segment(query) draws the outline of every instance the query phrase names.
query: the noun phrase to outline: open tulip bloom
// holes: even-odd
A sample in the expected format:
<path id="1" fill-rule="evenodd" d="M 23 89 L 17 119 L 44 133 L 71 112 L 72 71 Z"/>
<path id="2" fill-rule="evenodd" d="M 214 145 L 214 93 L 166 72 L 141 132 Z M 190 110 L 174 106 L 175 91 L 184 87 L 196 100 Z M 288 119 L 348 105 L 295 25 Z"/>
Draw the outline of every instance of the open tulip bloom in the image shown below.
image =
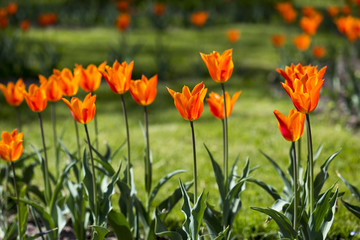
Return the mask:
<path id="1" fill-rule="evenodd" d="M 220 119 L 224 120 L 224 98 L 222 94 L 221 97 L 218 93 L 211 92 L 206 100 L 208 103 L 210 110 L 214 117 Z M 226 105 L 227 113 L 227 118 L 231 115 L 234 105 L 241 93 L 241 91 L 239 91 L 234 94 L 232 98 L 231 99 L 228 93 L 229 92 L 225 92 Z"/>

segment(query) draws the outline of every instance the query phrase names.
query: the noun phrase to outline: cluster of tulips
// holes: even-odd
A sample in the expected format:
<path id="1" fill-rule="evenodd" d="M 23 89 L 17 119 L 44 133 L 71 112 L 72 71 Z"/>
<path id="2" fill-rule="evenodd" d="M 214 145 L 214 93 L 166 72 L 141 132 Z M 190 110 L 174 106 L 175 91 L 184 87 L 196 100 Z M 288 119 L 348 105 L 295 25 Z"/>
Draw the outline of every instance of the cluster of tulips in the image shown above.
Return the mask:
<path id="1" fill-rule="evenodd" d="M 153 188 L 152 181 L 152 162 L 148 126 L 148 107 L 156 98 L 157 74 L 149 79 L 144 76 L 139 80 L 131 80 L 134 62 L 129 63 L 115 61 L 112 66 L 103 63 L 98 66 L 89 65 L 86 69 L 77 64 L 73 72 L 68 69 L 56 70 L 48 79 L 40 75 L 40 86 L 31 83 L 27 92 L 21 79 L 15 84 L 10 82 L 8 86 L 0 85 L 6 99 L 10 105 L 17 106 L 25 99 L 30 109 L 38 114 L 42 138 L 44 158 L 36 148 L 36 153 L 43 168 L 44 191 L 38 191 L 38 196 L 45 203 L 45 207 L 27 197 L 25 185 L 19 190 L 16 178 L 14 161 L 18 160 L 23 152 L 23 133 L 18 133 L 16 129 L 10 133 L 5 131 L 1 134 L 0 157 L 11 164 L 17 204 L 17 224 L 13 225 L 3 239 L 10 239 L 16 228 L 20 239 L 26 239 L 27 209 L 28 205 L 34 218 L 40 218 L 46 229 L 37 236 L 44 235 L 49 239 L 57 239 L 66 222 L 64 211 L 70 213 L 76 239 L 86 239 L 86 232 L 90 222 L 92 239 L 104 239 L 109 232 L 109 227 L 119 239 L 153 239 L 160 236 L 172 239 L 199 239 L 205 233 L 201 226 L 204 221 L 211 239 L 230 239 L 234 220 L 242 205 L 240 195 L 245 189 L 245 182 L 253 182 L 266 190 L 274 198 L 275 202 L 272 208 L 252 208 L 266 214 L 278 224 L 280 236 L 289 239 L 325 239 L 334 219 L 336 201 L 339 195 L 338 190 L 333 186 L 325 192 L 321 192 L 323 186 L 328 177 L 327 168 L 338 152 L 329 157 L 321 168 L 320 173 L 314 178 L 314 158 L 310 122 L 310 113 L 314 111 L 317 105 L 326 67 L 319 70 L 314 66 L 293 65 L 277 71 L 286 79 L 281 85 L 290 97 L 296 109 L 291 109 L 288 117 L 276 110 L 274 111 L 282 136 L 291 143 L 291 150 L 289 179 L 277 164 L 269 157 L 265 155 L 276 168 L 284 182 L 284 196 L 265 183 L 249 176 L 256 169 L 250 169 L 248 159 L 240 177 L 237 173 L 237 159 L 229 172 L 228 147 L 228 118 L 241 91 L 236 92 L 232 97 L 225 90 L 225 84 L 233 73 L 232 48 L 221 54 L 215 52 L 200 55 L 208 69 L 211 78 L 221 86 L 222 95 L 212 92 L 207 100 L 211 113 L 223 123 L 223 163 L 221 167 L 206 146 L 218 186 L 219 209 L 206 203 L 206 194 L 198 194 L 197 165 L 195 143 L 194 122 L 202 115 L 207 89 L 202 82 L 196 85 L 191 92 L 187 85 L 179 92 L 168 90 L 181 117 L 190 123 L 193 151 L 193 182 L 183 184 L 180 180 L 180 185 L 168 198 L 163 198 L 159 205 L 153 207 L 153 201 L 161 187 L 174 176 L 184 171 L 178 170 L 166 175 Z M 121 164 L 116 171 L 111 164 L 115 154 L 111 154 L 110 149 L 103 156 L 99 151 L 98 142 L 93 146 L 90 140 L 87 124 L 95 118 L 95 133 L 97 135 L 95 93 L 103 76 L 111 90 L 121 97 L 126 132 L 127 162 L 124 177 L 120 179 Z M 54 102 L 52 115 L 55 116 L 55 102 L 62 99 L 70 110 L 75 122 L 84 125 L 88 147 L 81 158 L 78 138 L 78 153 L 71 154 L 61 142 L 63 150 L 70 160 L 61 174 L 57 173 L 57 181 L 48 169 L 45 140 L 42 125 L 41 113 L 46 107 L 48 101 Z M 137 198 L 132 167 L 129 129 L 124 94 L 129 91 L 136 103 L 144 107 L 145 167 L 145 181 L 146 203 Z M 182 211 L 186 217 L 181 229 L 170 231 L 165 225 L 165 217 L 182 197 L 183 199 Z M 300 181 L 302 171 L 299 162 L 301 150 L 296 151 L 295 143 L 300 141 L 304 128 L 306 118 L 308 156 L 304 180 Z M 116 186 L 120 190 L 119 210 L 114 210 L 110 200 Z M 89 93 L 82 102 L 77 96 L 68 100 L 63 96 L 74 96 L 77 92 L 80 86 Z M 54 148 L 59 145 L 54 126 Z M 72 169 L 77 182 L 73 181 L 68 175 Z M 62 193 L 66 187 L 67 191 L 65 198 Z M 193 193 L 187 191 L 194 185 Z M 61 167 L 57 158 L 57 170 Z M 93 151 L 97 157 L 93 157 Z"/>

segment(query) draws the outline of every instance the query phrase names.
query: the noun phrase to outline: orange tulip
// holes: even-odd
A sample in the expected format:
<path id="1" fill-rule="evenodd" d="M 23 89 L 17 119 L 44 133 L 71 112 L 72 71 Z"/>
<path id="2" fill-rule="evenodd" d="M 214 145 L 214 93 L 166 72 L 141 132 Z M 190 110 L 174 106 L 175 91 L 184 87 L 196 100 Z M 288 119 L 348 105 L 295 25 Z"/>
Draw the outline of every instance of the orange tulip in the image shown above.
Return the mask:
<path id="1" fill-rule="evenodd" d="M 314 57 L 319 59 L 324 57 L 326 53 L 326 49 L 324 47 L 320 46 L 314 46 L 313 49 L 313 55 Z"/>
<path id="2" fill-rule="evenodd" d="M 10 2 L 7 7 L 7 13 L 10 15 L 15 15 L 18 9 L 18 4 L 14 2 Z"/>
<path id="3" fill-rule="evenodd" d="M 305 16 L 310 18 L 318 14 L 319 13 L 315 10 L 316 9 L 310 6 L 307 6 L 302 9 L 302 14 Z"/>
<path id="4" fill-rule="evenodd" d="M 220 119 L 224 119 L 224 99 L 222 94 L 221 97 L 218 93 L 211 92 L 206 100 L 208 102 L 211 113 L 217 118 Z M 232 98 L 230 99 L 228 92 L 225 92 L 226 103 L 227 117 L 229 117 L 230 116 L 233 109 L 235 103 L 241 93 L 241 91 L 239 91 L 234 94 Z"/>
<path id="5" fill-rule="evenodd" d="M 329 6 L 331 7 L 327 8 L 327 11 L 329 15 L 333 18 L 337 16 L 339 12 L 339 11 L 338 7 L 334 6 Z"/>
<path id="6" fill-rule="evenodd" d="M 125 62 L 121 63 L 121 64 L 116 60 L 113 65 L 112 67 L 108 66 L 106 66 L 104 71 L 100 71 L 105 79 L 109 85 L 112 91 L 118 94 L 122 94 L 128 91 L 130 87 L 131 78 L 134 62 L 132 61 L 129 65 Z"/>
<path id="7" fill-rule="evenodd" d="M 31 84 L 29 88 L 29 92 L 27 92 L 24 90 L 25 99 L 30 109 L 35 112 L 41 112 L 45 109 L 47 105 L 46 89 L 46 84 L 41 84 L 41 86 L 39 87 L 35 84 Z"/>
<path id="8" fill-rule="evenodd" d="M 17 133 L 17 128 L 10 133 L 6 131 L 3 131 L 1 135 L 0 148 L 0 157 L 6 161 L 7 162 L 11 162 L 15 161 L 20 158 L 21 155 L 23 151 L 23 133 Z"/>
<path id="9" fill-rule="evenodd" d="M 176 92 L 168 88 L 167 88 L 174 100 L 174 103 L 180 114 L 184 119 L 189 121 L 193 121 L 199 118 L 203 111 L 204 105 L 204 99 L 206 95 L 207 89 L 204 85 L 203 83 L 198 83 L 194 88 L 191 93 L 187 86 L 183 86 L 182 93 Z"/>
<path id="10" fill-rule="evenodd" d="M 295 46 L 299 51 L 303 51 L 307 50 L 310 44 L 311 40 L 311 39 L 308 35 L 304 34 L 302 34 L 295 37 L 294 36 L 293 42 Z"/>
<path id="11" fill-rule="evenodd" d="M 310 35 L 314 35 L 316 33 L 317 29 L 321 22 L 322 22 L 323 18 L 321 14 L 316 13 L 310 17 L 302 17 L 300 21 L 300 26 L 304 32 Z"/>
<path id="12" fill-rule="evenodd" d="M 214 51 L 210 54 L 206 54 L 200 53 L 201 56 L 207 67 L 212 78 L 215 82 L 222 83 L 226 82 L 231 76 L 233 71 L 234 65 L 232 59 L 232 49 L 229 49 L 224 52 L 221 56 L 218 52 Z"/>
<path id="13" fill-rule="evenodd" d="M 88 92 L 92 92 L 96 91 L 99 87 L 101 82 L 102 74 L 99 72 L 104 70 L 107 62 L 103 62 L 99 67 L 97 67 L 93 64 L 88 65 L 86 69 L 84 69 L 81 65 L 77 65 L 74 71 L 74 77 L 78 79 L 80 86 L 84 91 Z"/>
<path id="14" fill-rule="evenodd" d="M 56 24 L 56 23 L 58 19 L 58 17 L 56 13 L 51 13 L 51 12 L 49 13 L 44 13 L 40 15 L 39 15 L 38 19 L 38 23 L 42 26 L 45 27 L 47 26 Z"/>
<path id="15" fill-rule="evenodd" d="M 154 76 L 148 80 L 143 74 L 141 80 L 131 81 L 130 90 L 130 92 L 133 98 L 137 104 L 144 106 L 150 105 L 154 100 L 156 96 L 157 92 L 156 86 L 157 84 L 157 79 L 158 79 L 157 75 Z"/>
<path id="16" fill-rule="evenodd" d="M 274 113 L 278 121 L 278 126 L 280 131 L 282 135 L 287 141 L 294 142 L 298 140 L 302 135 L 303 134 L 304 126 L 305 114 L 299 112 L 294 109 L 291 109 L 289 113 L 288 117 L 287 117 L 277 110 L 274 110 Z"/>
<path id="17" fill-rule="evenodd" d="M 209 15 L 207 11 L 197 11 L 199 12 L 194 12 L 190 17 L 190 19 L 193 25 L 195 25 L 197 27 L 202 27 L 206 22 L 208 18 L 208 14 Z"/>
<path id="18" fill-rule="evenodd" d="M 327 67 L 323 67 L 320 71 L 317 71 L 317 66 L 302 66 L 301 64 L 295 65 L 297 66 L 286 67 L 285 71 L 281 69 L 276 69 L 285 79 L 285 83 L 281 83 L 284 89 L 290 97 L 296 109 L 300 112 L 305 113 L 309 113 L 313 111 L 316 107 L 318 103 L 320 90 L 324 82 L 323 77 Z"/>
<path id="19" fill-rule="evenodd" d="M 344 15 L 350 15 L 351 13 L 351 9 L 349 5 L 347 5 L 343 6 L 343 8 L 341 10 Z"/>
<path id="20" fill-rule="evenodd" d="M 80 123 L 85 124 L 89 122 L 94 118 L 96 110 L 95 102 L 96 98 L 96 95 L 92 96 L 91 97 L 91 93 L 89 93 L 85 98 L 83 102 L 76 97 L 72 97 L 72 98 L 70 103 L 67 99 L 63 98 L 62 99 L 71 111 L 73 117 L 76 121 Z"/>
<path id="21" fill-rule="evenodd" d="M 79 86 L 79 79 L 75 78 L 74 77 L 72 71 L 67 68 L 65 68 L 61 71 L 54 69 L 54 74 L 52 75 L 56 76 L 60 78 L 60 85 L 64 96 L 74 96 L 78 92 Z"/>
<path id="22" fill-rule="evenodd" d="M 131 20 L 131 19 L 130 15 L 126 13 L 123 13 L 119 15 L 116 20 L 115 25 L 118 29 L 118 30 L 123 31 L 124 31 L 129 27 Z"/>
<path id="23" fill-rule="evenodd" d="M 4 17 L 0 17 L 0 27 L 1 29 L 5 29 L 8 25 L 9 21 L 8 22 L 8 17 L 6 16 Z"/>
<path id="24" fill-rule="evenodd" d="M 45 88 L 47 100 L 53 102 L 59 101 L 62 97 L 63 96 L 63 92 L 61 88 L 60 78 L 59 78 L 54 75 L 50 76 L 48 80 L 43 76 L 41 75 L 39 75 L 40 83 L 46 85 Z"/>
<path id="25" fill-rule="evenodd" d="M 127 1 L 118 1 L 116 4 L 117 9 L 122 12 L 127 12 L 129 9 L 129 2 Z"/>
<path id="26" fill-rule="evenodd" d="M 345 35 L 349 41 L 354 42 L 360 37 L 360 19 L 350 16 L 346 16 L 348 17 L 341 17 L 336 20 L 336 22 L 335 22 L 340 33 L 345 34 Z"/>
<path id="27" fill-rule="evenodd" d="M 29 31 L 27 30 L 29 29 L 31 24 L 29 20 L 23 20 L 22 22 L 21 20 L 20 27 L 20 28 L 22 31 L 23 32 Z"/>
<path id="28" fill-rule="evenodd" d="M 240 38 L 240 32 L 238 30 L 232 29 L 234 30 L 229 30 L 227 33 L 227 38 L 229 42 L 233 43 L 237 42 Z"/>
<path id="29" fill-rule="evenodd" d="M 163 15 L 166 9 L 166 5 L 164 3 L 156 2 L 155 4 L 154 2 L 153 10 L 154 14 L 159 17 Z"/>
<path id="30" fill-rule="evenodd" d="M 282 47 L 284 45 L 285 41 L 285 36 L 280 34 L 274 34 L 276 35 L 272 35 L 271 38 L 272 43 L 274 46 L 275 47 Z"/>
<path id="31" fill-rule="evenodd" d="M 17 80 L 16 84 L 12 83 L 14 82 L 9 82 L 6 86 L 0 83 L 0 88 L 3 93 L 8 104 L 12 106 L 18 106 L 23 102 L 24 98 L 23 90 L 25 89 L 25 85 L 22 79 L 21 78 Z"/>
<path id="32" fill-rule="evenodd" d="M 286 23 L 291 23 L 295 21 L 297 14 L 297 13 L 293 7 L 291 3 L 292 2 L 282 2 L 276 4 L 275 7 L 279 14 L 282 16 Z"/>

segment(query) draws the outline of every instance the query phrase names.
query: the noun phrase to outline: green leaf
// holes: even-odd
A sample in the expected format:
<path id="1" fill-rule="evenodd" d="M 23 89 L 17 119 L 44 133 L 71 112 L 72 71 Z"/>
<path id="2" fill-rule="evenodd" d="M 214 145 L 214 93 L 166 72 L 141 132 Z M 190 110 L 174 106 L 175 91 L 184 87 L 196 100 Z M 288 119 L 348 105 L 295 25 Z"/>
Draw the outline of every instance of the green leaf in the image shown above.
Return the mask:
<path id="1" fill-rule="evenodd" d="M 25 235 L 25 233 L 27 229 L 27 222 L 28 210 L 26 204 L 22 202 L 19 202 L 19 209 L 21 217 L 20 228 L 20 239 L 23 239 Z M 26 185 L 25 185 L 21 188 L 19 196 L 21 198 L 25 198 L 27 189 Z"/>
<path id="2" fill-rule="evenodd" d="M 167 237 L 172 240 L 186 240 L 182 238 L 181 234 L 177 233 L 179 232 L 170 231 L 168 230 L 161 220 L 157 212 L 155 215 L 156 216 L 155 223 L 155 234 L 158 236 L 163 237 Z"/>
<path id="3" fill-rule="evenodd" d="M 58 229 L 56 228 L 43 232 L 38 233 L 30 237 L 27 237 L 26 240 L 34 240 L 39 238 L 48 234 L 56 231 Z"/>
<path id="4" fill-rule="evenodd" d="M 117 239 L 129 240 L 133 239 L 129 224 L 126 219 L 126 218 L 122 213 L 112 210 L 111 210 L 108 215 L 108 220 L 109 224 L 112 228 L 114 232 L 117 237 Z"/>
<path id="5" fill-rule="evenodd" d="M 110 232 L 108 229 L 100 226 L 92 226 L 93 230 L 93 239 L 96 240 L 104 240 L 106 235 Z"/>
<path id="6" fill-rule="evenodd" d="M 338 173 L 337 172 L 338 177 L 343 181 L 354 197 L 359 201 L 360 201 L 360 193 L 358 189 L 353 185 L 349 182 L 343 177 Z"/>
<path id="7" fill-rule="evenodd" d="M 325 218 L 323 223 L 321 227 L 322 237 L 323 235 L 323 240 L 325 240 L 330 229 L 333 223 L 335 214 L 337 202 L 339 194 L 338 193 L 338 187 L 333 195 L 332 193 L 332 196 L 329 202 L 330 207 L 329 207 L 327 216 Z"/>
<path id="8" fill-rule="evenodd" d="M 47 181 L 45 173 L 46 169 L 45 168 L 45 161 L 42 157 L 39 151 L 32 145 L 31 146 L 35 152 L 37 156 L 42 167 L 42 171 L 44 180 L 44 184 Z M 47 204 L 50 200 L 51 196 L 51 189 L 50 182 L 49 184 L 45 184 L 45 198 Z"/>
<path id="9" fill-rule="evenodd" d="M 225 200 L 225 196 L 226 198 L 225 192 L 224 177 L 222 173 L 222 169 L 220 167 L 214 159 L 211 153 L 205 144 L 204 145 L 209 155 L 212 165 L 215 176 L 215 177 L 217 183 L 220 196 L 222 204 Z"/>
<path id="10" fill-rule="evenodd" d="M 345 207 L 358 218 L 360 219 L 360 207 L 358 206 L 352 205 L 348 203 L 342 199 L 341 200 L 342 202 Z"/>
<path id="11" fill-rule="evenodd" d="M 254 183 L 261 187 L 262 188 L 271 195 L 271 197 L 275 200 L 281 199 L 281 198 L 276 189 L 273 187 L 269 185 L 268 185 L 265 183 L 263 181 L 251 178 L 250 178 L 246 181 Z"/>
<path id="12" fill-rule="evenodd" d="M 83 159 L 83 166 L 84 176 L 83 181 L 82 181 L 85 187 L 87 198 L 88 196 L 90 207 L 92 210 L 91 212 L 93 216 L 93 219 L 96 219 L 96 216 L 94 216 L 94 211 L 95 207 L 97 207 L 94 202 L 93 185 L 92 174 L 89 167 L 86 155 L 86 150 L 84 150 Z"/>
<path id="13" fill-rule="evenodd" d="M 213 240 L 220 240 L 225 239 L 225 240 L 228 238 L 226 237 L 231 235 L 230 234 L 228 235 L 229 231 L 230 227 L 229 229 L 229 225 L 226 229 L 219 233 L 219 235 Z"/>
<path id="14" fill-rule="evenodd" d="M 281 230 L 279 230 L 283 238 L 295 239 L 297 235 L 290 222 L 288 218 L 280 212 L 277 211 L 272 209 L 266 208 L 251 207 L 251 209 L 264 213 L 271 217 L 276 222 L 280 229 Z"/>
<path id="15" fill-rule="evenodd" d="M 313 157 L 314 162 L 318 159 L 320 155 L 323 148 L 323 144 L 321 144 L 316 151 Z"/>
<path id="16" fill-rule="evenodd" d="M 327 179 L 328 179 L 329 175 L 327 171 L 330 164 L 335 157 L 339 154 L 341 150 L 339 150 L 330 156 L 324 163 L 321 167 L 321 168 L 320 172 L 316 175 L 316 177 L 314 181 L 314 199 L 318 199 L 319 195 L 324 184 Z"/>
<path id="17" fill-rule="evenodd" d="M 221 213 L 216 212 L 216 210 L 212 207 L 207 204 L 207 207 L 204 213 L 204 219 L 205 223 L 210 235 L 210 238 L 213 239 L 217 238 L 218 234 L 222 232 L 223 228 L 221 220 Z"/>
<path id="18" fill-rule="evenodd" d="M 206 200 L 207 196 L 202 193 L 201 194 L 198 198 L 197 201 L 191 211 L 190 222 L 190 228 L 192 239 L 196 240 L 197 239 L 199 234 L 200 228 L 204 214 L 206 207 Z"/>

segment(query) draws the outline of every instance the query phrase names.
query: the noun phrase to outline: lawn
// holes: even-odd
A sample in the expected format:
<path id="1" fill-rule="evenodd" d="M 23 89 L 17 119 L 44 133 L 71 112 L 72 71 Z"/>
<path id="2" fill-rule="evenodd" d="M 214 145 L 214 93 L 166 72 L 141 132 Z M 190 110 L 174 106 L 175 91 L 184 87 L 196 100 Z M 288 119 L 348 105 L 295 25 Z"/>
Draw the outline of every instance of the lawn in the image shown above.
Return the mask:
<path id="1" fill-rule="evenodd" d="M 288 162 L 289 143 L 283 139 L 279 132 L 273 110 L 277 109 L 285 113 L 292 107 L 291 101 L 282 89 L 278 79 L 274 82 L 275 68 L 278 67 L 279 57 L 269 41 L 270 35 L 285 30 L 282 26 L 256 24 L 237 24 L 226 27 L 208 27 L 200 31 L 193 29 L 170 29 L 162 35 L 169 71 L 163 76 L 159 74 L 158 94 L 154 103 L 149 107 L 150 141 L 153 158 L 153 183 L 158 180 L 167 173 L 177 169 L 184 169 L 188 171 L 180 176 L 183 181 L 192 180 L 192 154 L 190 128 L 189 123 L 181 118 L 173 104 L 173 100 L 166 90 L 166 86 L 179 92 L 184 84 L 192 87 L 203 80 L 209 92 L 214 91 L 220 93 L 219 85 L 215 84 L 208 75 L 205 64 L 201 60 L 199 52 L 223 51 L 232 47 L 235 67 L 233 76 L 226 84 L 226 89 L 232 94 L 240 89 L 242 92 L 229 120 L 229 158 L 232 162 L 239 155 L 239 169 L 243 167 L 245 160 L 249 157 L 251 167 L 260 166 L 251 176 L 262 180 L 278 189 L 282 187 L 281 181 L 270 164 L 260 152 L 260 150 L 273 157 L 279 165 L 286 169 Z M 356 131 L 345 127 L 346 118 L 325 95 L 321 95 L 318 109 L 311 116 L 314 144 L 315 148 L 323 143 L 323 150 L 316 164 L 316 173 L 324 160 L 337 150 L 342 149 L 341 153 L 329 168 L 330 177 L 327 186 L 337 183 L 341 191 L 346 191 L 344 199 L 353 200 L 343 183 L 336 177 L 336 170 L 356 186 L 360 183 L 355 173 L 360 171 L 359 146 L 360 134 Z M 59 68 L 68 67 L 72 69 L 75 63 L 86 65 L 111 59 L 111 50 L 119 48 L 120 34 L 113 28 L 65 29 L 51 28 L 46 30 L 40 29 L 31 29 L 26 37 L 27 39 L 52 42 L 61 49 L 62 57 L 59 63 Z M 218 162 L 222 162 L 222 133 L 221 122 L 212 116 L 206 103 L 203 115 L 195 123 L 195 131 L 197 143 L 199 188 L 209 194 L 208 199 L 210 203 L 217 204 L 217 190 L 210 160 L 202 144 L 206 144 Z M 249 183 L 242 195 L 243 206 L 237 217 L 233 232 L 240 239 L 250 239 L 275 238 L 277 226 L 272 222 L 268 226 L 264 224 L 266 216 L 251 210 L 251 206 L 271 207 L 272 199 L 260 188 Z M 120 98 L 104 82 L 98 91 L 96 104 L 99 129 L 100 151 L 104 151 L 106 143 L 114 150 L 122 144 L 126 138 Z M 125 60 L 135 60 L 134 78 L 139 78 L 143 74 L 149 77 L 156 73 L 155 49 L 157 36 L 152 29 L 135 29 L 127 33 L 126 40 L 131 54 Z M 143 177 L 144 173 L 143 160 L 144 141 L 140 125 L 143 120 L 143 110 L 131 98 L 127 92 L 126 101 L 129 112 L 130 132 L 134 171 L 138 194 L 144 198 Z M 36 116 L 23 103 L 21 109 L 23 124 L 25 151 L 31 152 L 31 144 L 41 149 L 41 139 Z M 57 102 L 57 132 L 63 131 L 62 140 L 71 151 L 76 151 L 76 144 L 73 120 L 67 107 L 61 102 Z M 339 201 L 338 210 L 330 235 L 334 239 L 338 236 L 345 238 L 349 236 L 350 231 L 359 230 L 360 221 L 348 212 Z M 6 105 L 5 101 L 1 98 L 1 129 L 9 130 L 15 128 L 14 110 Z M 50 112 L 49 106 L 44 112 L 45 121 L 46 141 L 50 149 L 48 155 L 53 157 Z M 234 44 L 228 43 L 224 34 L 229 27 L 241 30 L 241 40 Z M 112 164 L 117 167 L 121 162 L 125 165 L 126 150 L 124 147 L 117 155 Z M 165 194 L 179 185 L 175 177 L 160 194 Z M 183 218 L 179 210 L 170 216 L 179 225 Z M 321 32 L 318 41 L 324 41 L 330 34 Z M 94 139 L 93 123 L 89 123 L 90 133 Z M 288 34 L 296 34 L 297 30 L 287 29 Z M 85 139 L 84 130 L 80 127 L 81 139 Z M 55 163 L 50 159 L 50 169 L 55 169 Z M 86 94 L 81 90 L 81 98 Z M 63 154 L 63 162 L 68 161 Z M 84 140 L 81 147 L 86 148 Z M 112 199 L 115 205 L 118 199 Z M 34 181 L 41 182 L 40 178 Z"/>

